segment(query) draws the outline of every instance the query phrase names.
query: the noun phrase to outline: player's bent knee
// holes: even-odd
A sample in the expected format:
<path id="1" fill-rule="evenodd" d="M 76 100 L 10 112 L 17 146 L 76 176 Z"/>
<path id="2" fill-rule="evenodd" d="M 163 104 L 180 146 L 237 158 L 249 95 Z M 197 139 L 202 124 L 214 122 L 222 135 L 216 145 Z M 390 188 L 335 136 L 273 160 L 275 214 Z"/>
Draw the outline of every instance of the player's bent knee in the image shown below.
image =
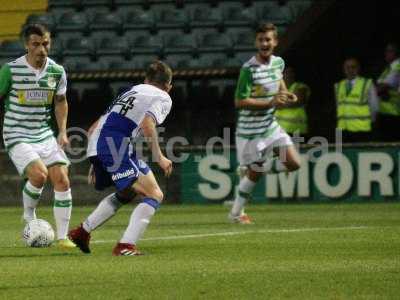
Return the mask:
<path id="1" fill-rule="evenodd" d="M 251 181 L 256 182 L 263 176 L 265 172 L 264 171 L 261 166 L 256 166 L 256 168 L 254 167 L 249 168 L 248 173 L 247 171 L 247 176 Z"/>
<path id="2" fill-rule="evenodd" d="M 45 170 L 37 169 L 29 175 L 28 176 L 29 179 L 33 185 L 38 186 L 42 186 L 46 183 L 48 175 L 48 174 L 47 170 Z"/>
<path id="3" fill-rule="evenodd" d="M 160 189 L 156 188 L 152 190 L 147 196 L 152 198 L 156 200 L 160 203 L 162 202 L 164 197 L 163 193 Z"/>
<path id="4" fill-rule="evenodd" d="M 298 170 L 300 168 L 301 164 L 299 160 L 295 160 L 291 161 L 286 167 L 288 168 L 288 171 L 292 172 Z"/>
<path id="5" fill-rule="evenodd" d="M 69 177 L 63 176 L 57 181 L 57 183 L 55 185 L 57 190 L 61 190 L 65 191 L 69 189 L 70 187 L 70 182 L 68 178 Z"/>

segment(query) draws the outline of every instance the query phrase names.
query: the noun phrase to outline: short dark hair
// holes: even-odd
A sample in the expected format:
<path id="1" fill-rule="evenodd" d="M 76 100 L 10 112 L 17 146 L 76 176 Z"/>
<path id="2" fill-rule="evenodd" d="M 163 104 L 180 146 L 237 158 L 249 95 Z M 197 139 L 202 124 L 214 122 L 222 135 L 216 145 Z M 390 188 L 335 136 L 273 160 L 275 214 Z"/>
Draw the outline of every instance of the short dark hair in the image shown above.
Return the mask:
<path id="1" fill-rule="evenodd" d="M 29 37 L 34 34 L 38 35 L 42 37 L 46 34 L 51 32 L 49 30 L 45 25 L 41 24 L 29 24 L 25 26 L 22 32 L 22 38 L 23 38 L 25 42 L 29 40 Z"/>
<path id="2" fill-rule="evenodd" d="M 256 30 L 256 35 L 260 33 L 265 33 L 269 31 L 273 31 L 274 33 L 274 37 L 277 38 L 278 36 L 278 30 L 276 26 L 272 23 L 261 23 Z"/>
<path id="3" fill-rule="evenodd" d="M 153 62 L 147 67 L 145 78 L 150 82 L 152 82 L 160 85 L 164 85 L 170 83 L 172 79 L 172 71 L 170 67 L 162 61 L 157 60 Z"/>

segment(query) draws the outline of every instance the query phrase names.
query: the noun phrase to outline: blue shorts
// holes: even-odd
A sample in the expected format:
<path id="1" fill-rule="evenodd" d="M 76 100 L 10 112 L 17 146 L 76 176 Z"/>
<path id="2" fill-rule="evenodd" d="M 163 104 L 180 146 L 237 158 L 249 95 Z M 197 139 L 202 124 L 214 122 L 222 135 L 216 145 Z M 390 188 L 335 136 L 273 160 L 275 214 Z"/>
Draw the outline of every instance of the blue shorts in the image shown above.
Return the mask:
<path id="1" fill-rule="evenodd" d="M 106 155 L 100 155 L 89 157 L 90 162 L 92 163 L 96 179 L 95 184 L 95 190 L 103 190 L 106 188 L 114 185 L 118 191 L 120 191 L 132 185 L 136 181 L 139 176 L 149 174 L 150 169 L 144 161 L 136 158 L 134 154 L 129 155 L 126 153 L 122 159 L 121 163 L 114 167 L 114 161 L 112 156 L 108 154 Z"/>
<path id="2" fill-rule="evenodd" d="M 96 178 L 95 189 L 102 190 L 110 186 L 114 185 L 118 191 L 120 191 L 132 185 L 137 179 L 142 174 L 146 175 L 150 170 L 146 163 L 141 160 L 137 159 L 129 139 L 132 132 L 137 126 L 134 122 L 116 113 L 111 113 L 108 117 L 102 128 L 97 141 L 97 155 L 90 158 Z"/>

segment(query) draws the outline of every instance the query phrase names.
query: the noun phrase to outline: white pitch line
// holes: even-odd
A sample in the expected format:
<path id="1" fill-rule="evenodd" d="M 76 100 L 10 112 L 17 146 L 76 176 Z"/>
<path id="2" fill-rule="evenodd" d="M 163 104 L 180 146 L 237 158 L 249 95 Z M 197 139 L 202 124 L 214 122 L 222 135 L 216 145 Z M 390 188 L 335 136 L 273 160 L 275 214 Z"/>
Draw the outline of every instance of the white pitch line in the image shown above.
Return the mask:
<path id="1" fill-rule="evenodd" d="M 192 239 L 208 237 L 223 236 L 229 236 L 246 234 L 261 233 L 285 233 L 302 232 L 325 231 L 350 230 L 357 230 L 371 228 L 366 226 L 351 226 L 347 227 L 324 227 L 308 228 L 286 229 L 278 229 L 258 230 L 236 231 L 225 232 L 213 233 L 197 234 L 183 235 L 167 236 L 161 237 L 153 237 L 141 239 L 141 241 L 167 240 Z M 95 240 L 90 243 L 114 243 L 116 240 Z"/>

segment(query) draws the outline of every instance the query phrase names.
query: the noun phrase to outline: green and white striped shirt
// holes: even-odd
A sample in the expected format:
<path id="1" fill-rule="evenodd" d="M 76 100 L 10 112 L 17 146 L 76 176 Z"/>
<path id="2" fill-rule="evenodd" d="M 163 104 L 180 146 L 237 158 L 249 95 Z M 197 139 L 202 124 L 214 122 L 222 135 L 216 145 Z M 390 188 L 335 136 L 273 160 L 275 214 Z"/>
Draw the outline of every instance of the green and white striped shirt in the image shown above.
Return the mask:
<path id="1" fill-rule="evenodd" d="M 52 116 L 52 105 L 54 94 L 58 95 L 62 95 L 66 93 L 66 74 L 63 67 L 55 63 L 52 59 L 48 58 L 44 67 L 41 71 L 34 68 L 28 64 L 25 55 L 4 65 L 0 70 L 0 96 L 5 97 L 5 111 L 3 127 L 3 136 L 5 145 L 8 150 L 17 144 L 22 143 L 37 143 L 54 136 L 54 133 L 51 128 Z"/>
<path id="2" fill-rule="evenodd" d="M 257 61 L 256 57 L 254 56 L 242 66 L 235 94 L 235 101 L 240 101 L 249 98 L 259 99 L 265 101 L 271 101 L 276 93 L 279 91 L 280 81 L 283 77 L 284 61 L 281 57 L 274 56 L 272 55 L 268 64 L 263 64 Z M 236 130 L 236 135 L 243 138 L 252 139 L 258 137 L 265 137 L 272 133 L 278 125 L 274 116 L 275 108 L 260 110 L 239 109 Z"/>

